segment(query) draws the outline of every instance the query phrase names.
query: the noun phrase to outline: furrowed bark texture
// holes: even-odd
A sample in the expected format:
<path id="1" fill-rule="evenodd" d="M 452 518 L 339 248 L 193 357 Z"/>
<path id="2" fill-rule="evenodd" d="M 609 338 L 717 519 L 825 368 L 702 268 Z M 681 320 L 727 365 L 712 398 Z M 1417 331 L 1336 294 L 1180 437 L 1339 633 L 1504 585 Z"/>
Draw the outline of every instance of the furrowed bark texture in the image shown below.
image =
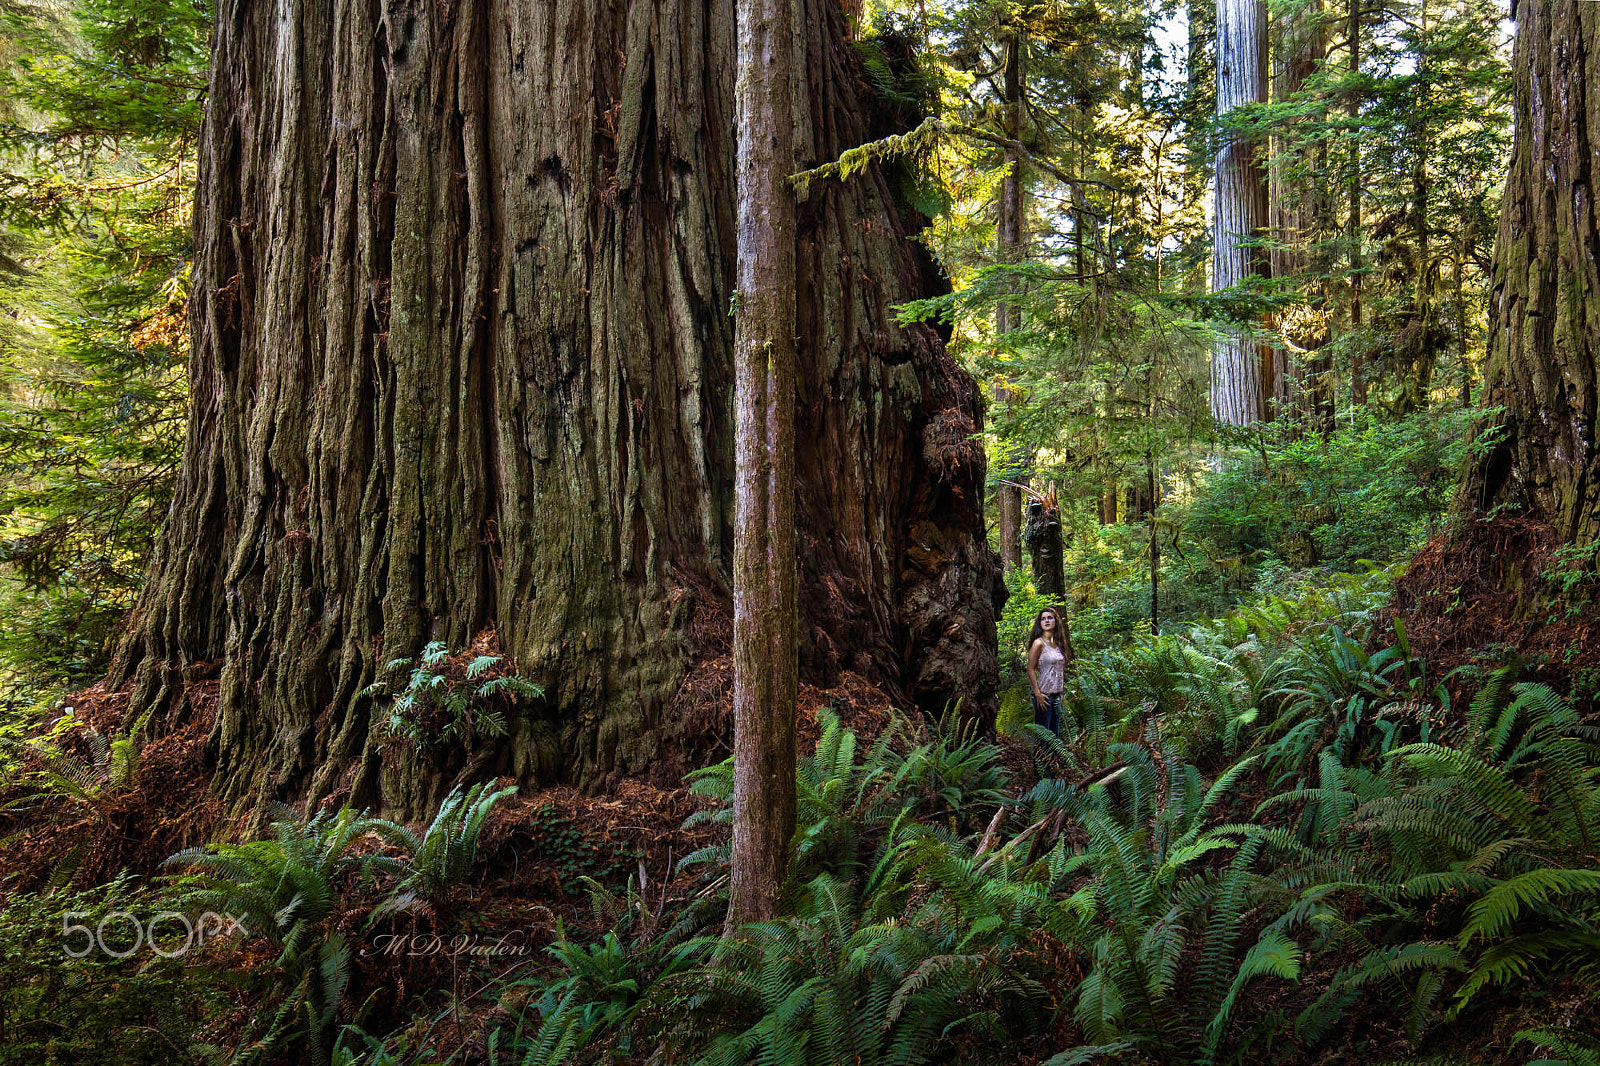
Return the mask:
<path id="1" fill-rule="evenodd" d="M 1515 6 L 1517 25 L 1514 62 L 1514 141 L 1498 236 L 1489 306 L 1489 348 L 1485 368 L 1485 405 L 1504 407 L 1502 439 L 1470 474 L 1467 499 L 1485 509 L 1507 503 L 1523 506 L 1553 524 L 1568 542 L 1586 543 L 1600 536 L 1600 462 L 1597 458 L 1597 353 L 1600 349 L 1600 221 L 1596 217 L 1594 181 L 1600 158 L 1600 6 L 1580 0 L 1523 0 Z"/>
<path id="2" fill-rule="evenodd" d="M 732 0 L 523 4 L 502 0 L 225 0 L 219 5 L 196 210 L 191 417 L 183 471 L 145 595 L 117 657 L 112 680 L 135 679 L 135 704 L 182 715 L 184 681 L 221 672 L 221 708 L 213 736 L 218 784 L 229 798 L 342 795 L 405 813 L 429 807 L 456 776 L 510 772 L 526 783 L 566 780 L 588 787 L 659 764 L 695 730 L 668 707 L 691 665 L 726 648 L 733 503 L 734 11 Z M 983 542 L 979 399 L 930 329 L 896 327 L 889 309 L 938 285 L 877 169 L 815 191 L 801 208 L 796 241 L 799 380 L 794 495 L 799 535 L 802 670 L 822 687 L 854 669 L 896 697 L 934 710 L 956 696 L 980 713 L 993 693 L 994 564 Z M 383 663 L 437 638 L 458 649 L 491 625 L 516 668 L 548 691 L 499 744 L 436 762 L 379 747 L 384 709 L 360 693 Z M 807 0 L 799 7 L 805 88 L 793 115 L 798 153 L 809 164 L 884 134 L 835 0 Z"/>
<path id="3" fill-rule="evenodd" d="M 1257 146 L 1235 133 L 1226 133 L 1216 155 L 1213 230 L 1212 291 L 1220 291 L 1267 272 L 1266 254 L 1260 248 L 1240 247 L 1240 243 L 1259 236 L 1268 221 L 1266 180 Z M 1220 118 L 1243 104 L 1267 101 L 1267 14 L 1264 0 L 1217 0 L 1216 71 L 1217 113 Z M 1276 393 L 1275 361 L 1271 351 L 1239 333 L 1223 337 L 1212 355 L 1211 412 L 1220 423 L 1237 426 L 1255 423 L 1268 415 L 1267 403 Z"/>
<path id="4" fill-rule="evenodd" d="M 793 126 L 797 42 L 791 0 L 738 0 L 736 107 L 737 143 L 737 291 L 735 317 L 735 363 L 734 678 L 735 770 L 728 926 L 773 917 L 786 870 L 796 815 L 795 747 L 798 667 L 794 494 L 795 320 L 795 200 L 786 178 L 798 170 Z"/>

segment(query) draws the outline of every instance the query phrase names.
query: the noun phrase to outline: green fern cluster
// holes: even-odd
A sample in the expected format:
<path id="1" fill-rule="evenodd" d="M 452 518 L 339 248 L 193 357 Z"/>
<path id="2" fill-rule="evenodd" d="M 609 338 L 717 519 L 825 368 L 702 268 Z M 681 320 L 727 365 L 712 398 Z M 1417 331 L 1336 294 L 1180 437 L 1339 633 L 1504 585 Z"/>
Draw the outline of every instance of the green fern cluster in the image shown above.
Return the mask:
<path id="1" fill-rule="evenodd" d="M 1458 1014 L 1489 988 L 1527 979 L 1537 971 L 1562 973 L 1581 981 L 1600 980 L 1600 868 L 1595 864 L 1600 827 L 1600 730 L 1581 724 L 1569 703 L 1545 685 L 1509 684 L 1509 673 L 1500 673 L 1479 694 L 1455 743 L 1420 742 L 1394 750 L 1383 773 L 1344 767 L 1328 756 L 1322 786 L 1276 798 L 1289 805 L 1300 799 L 1338 813 L 1337 821 L 1322 816 L 1321 852 L 1388 913 L 1388 939 L 1407 930 L 1428 933 L 1429 997 L 1445 992 L 1448 976 L 1456 974 L 1448 1017 Z"/>
<path id="2" fill-rule="evenodd" d="M 420 835 L 407 827 L 348 808 L 301 817 L 285 807 L 279 810 L 267 839 L 187 849 L 168 858 L 168 864 L 189 871 L 173 888 L 173 904 L 198 912 L 214 912 L 238 922 L 248 936 L 261 936 L 279 952 L 257 1030 L 241 1046 L 235 1062 L 260 1062 L 291 1042 L 312 1062 L 329 1062 L 349 1012 L 342 1010 L 351 975 L 351 950 L 347 934 L 354 915 L 370 907 L 370 922 L 399 911 L 439 906 L 474 867 L 479 834 L 494 805 L 515 791 L 481 784 L 451 792 L 428 828 Z M 375 905 L 366 900 L 381 877 L 389 890 Z M 398 854 L 363 845 L 373 839 L 394 846 Z"/>
<path id="3" fill-rule="evenodd" d="M 347 808 L 300 821 L 287 811 L 273 823 L 273 839 L 184 850 L 169 858 L 169 864 L 188 867 L 193 873 L 180 892 L 183 905 L 227 916 L 252 934 L 262 935 L 280 953 L 276 962 L 275 1011 L 259 1036 L 241 1049 L 238 1062 L 258 1061 L 290 1038 L 303 1042 L 317 1061 L 325 1061 L 337 1034 L 336 1015 L 350 977 L 351 953 L 345 934 L 336 927 L 348 909 L 335 878 L 346 869 L 370 869 L 372 857 L 352 850 L 359 839 L 372 829 L 375 821 Z"/>
<path id="4" fill-rule="evenodd" d="M 7 775 L 19 786 L 17 795 L 0 805 L 0 813 L 50 807 L 57 817 L 68 811 L 65 833 L 71 841 L 65 853 L 56 857 L 46 884 L 48 892 L 65 888 L 76 880 L 95 838 L 113 830 L 112 805 L 137 785 L 141 751 L 137 737 L 149 713 L 110 738 L 66 714 L 49 736 L 23 741 L 0 739 L 0 746 L 18 758 L 18 767 Z M 71 752 L 61 743 L 66 732 L 81 732 L 83 753 Z"/>
<path id="5" fill-rule="evenodd" d="M 503 705 L 544 698 L 543 688 L 519 675 L 501 671 L 502 656 L 488 654 L 454 655 L 443 641 L 428 643 L 418 657 L 392 659 L 382 668 L 380 680 L 360 691 L 361 697 L 388 696 L 392 700 L 385 727 L 390 735 L 425 747 L 472 743 L 477 737 L 503 737 L 508 729 Z M 387 679 L 408 669 L 404 686 L 396 691 Z"/>
<path id="6" fill-rule="evenodd" d="M 852 877 L 878 859 L 899 826 L 926 823 L 946 833 L 967 832 L 991 819 L 996 808 L 1009 803 L 1005 791 L 1009 775 L 998 763 L 999 748 L 978 736 L 976 727 L 951 709 L 932 728 L 897 719 L 865 749 L 832 712 L 823 708 L 816 717 L 821 730 L 815 750 L 797 766 L 796 870 L 801 878 L 824 872 L 843 878 Z M 718 806 L 689 818 L 688 828 L 708 821 L 731 825 L 734 768 L 732 758 L 689 776 L 692 791 L 716 800 Z M 679 867 L 710 862 L 719 874 L 728 862 L 728 846 L 721 843 L 684 857 Z"/>
<path id="7" fill-rule="evenodd" d="M 687 912 L 671 925 L 630 920 L 633 938 L 611 936 L 584 950 L 562 942 L 552 948 L 561 976 L 539 985 L 532 1017 L 519 1029 L 529 1063 L 607 1061 L 606 1055 L 672 1052 L 667 1062 L 926 1062 L 977 1033 L 986 1041 L 1013 1029 L 1033 1032 L 1048 1016 L 1042 982 L 1025 974 L 1027 953 L 1037 948 L 1040 906 L 1049 902 L 1040 871 L 1009 850 L 978 857 L 979 830 L 995 822 L 1007 782 L 994 748 L 951 715 L 927 730 L 901 721 L 865 747 L 833 714 L 823 712 L 817 749 L 798 768 L 797 876 L 788 893 L 784 918 L 724 937 L 716 928 L 727 858 L 725 844 L 686 856 L 679 868 L 702 871 L 704 913 Z M 732 764 L 725 763 L 694 775 L 695 790 L 721 801 L 731 796 Z M 726 805 L 690 820 L 727 821 Z"/>
<path id="8" fill-rule="evenodd" d="M 930 730 L 902 723 L 867 744 L 826 714 L 816 751 L 798 766 L 799 813 L 793 876 L 777 919 L 724 936 L 718 925 L 728 851 L 716 845 L 683 860 L 701 879 L 695 906 L 670 917 L 640 904 L 606 910 L 615 932 L 593 945 L 558 944 L 556 977 L 532 984 L 525 1020 L 507 1039 L 536 1063 L 634 1061 L 701 1063 L 1006 1061 L 1020 1049 L 1055 1066 L 1092 1062 L 1239 1063 L 1336 1054 L 1353 1010 L 1386 1014 L 1421 1049 L 1440 1024 L 1509 987 L 1534 995 L 1550 974 L 1591 987 L 1600 980 L 1600 874 L 1595 861 L 1600 808 L 1600 739 L 1554 691 L 1492 676 L 1460 723 L 1396 626 L 1392 647 L 1370 651 L 1369 601 L 1354 593 L 1303 613 L 1297 602 L 1268 603 L 1187 634 L 1159 637 L 1086 664 L 1069 696 L 1077 730 L 1037 739 L 1064 772 L 1012 800 L 994 749 L 952 721 Z M 1584 1034 L 1549 1028 L 1522 1034 L 1564 1061 L 1593 1061 Z M 731 763 L 695 774 L 695 790 L 723 802 L 732 794 Z M 695 818 L 727 821 L 726 803 Z"/>
<path id="9" fill-rule="evenodd" d="M 1431 723 L 1428 707 L 1446 699 L 1441 688 L 1427 688 L 1425 665 L 1412 655 L 1402 625 L 1394 623 L 1394 645 L 1369 652 L 1361 635 L 1345 628 L 1351 611 L 1317 621 L 1302 615 L 1302 601 L 1267 601 L 1186 633 L 1149 637 L 1117 653 L 1107 653 L 1079 663 L 1077 675 L 1065 698 L 1065 710 L 1083 735 L 1109 729 L 1119 739 L 1129 739 L 1144 720 L 1155 718 L 1189 758 L 1209 766 L 1250 754 L 1262 754 L 1263 768 L 1279 786 L 1303 783 L 1315 774 L 1320 753 L 1329 747 L 1343 759 L 1381 756 L 1411 740 L 1428 740 Z"/>

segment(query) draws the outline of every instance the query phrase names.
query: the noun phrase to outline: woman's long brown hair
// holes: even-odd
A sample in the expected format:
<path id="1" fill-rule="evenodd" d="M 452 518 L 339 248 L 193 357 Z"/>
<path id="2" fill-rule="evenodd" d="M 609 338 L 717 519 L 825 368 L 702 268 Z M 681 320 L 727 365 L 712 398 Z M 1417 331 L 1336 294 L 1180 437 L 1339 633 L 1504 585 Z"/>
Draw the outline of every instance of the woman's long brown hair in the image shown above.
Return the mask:
<path id="1" fill-rule="evenodd" d="M 1055 639 L 1051 641 L 1052 645 L 1062 651 L 1065 658 L 1069 660 L 1075 658 L 1068 627 L 1060 611 L 1053 607 L 1045 607 L 1039 612 L 1034 621 L 1028 643 L 1028 649 L 1032 648 L 1035 641 L 1046 634 L 1042 626 L 1042 618 L 1047 612 L 1054 616 L 1057 622 Z"/>

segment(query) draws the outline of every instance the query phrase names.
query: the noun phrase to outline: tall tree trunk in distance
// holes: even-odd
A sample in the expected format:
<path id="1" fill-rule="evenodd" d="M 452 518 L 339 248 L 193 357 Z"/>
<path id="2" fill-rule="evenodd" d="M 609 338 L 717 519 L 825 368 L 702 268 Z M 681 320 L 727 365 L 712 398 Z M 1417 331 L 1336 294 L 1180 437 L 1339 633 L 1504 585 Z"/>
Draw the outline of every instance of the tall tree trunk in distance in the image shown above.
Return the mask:
<path id="1" fill-rule="evenodd" d="M 1206 145 L 1207 118 L 1215 112 L 1215 71 L 1214 32 L 1216 17 L 1216 0 L 1186 0 L 1187 31 L 1186 66 L 1186 108 L 1195 118 L 1185 136 L 1186 152 L 1184 179 L 1184 206 L 1199 208 L 1204 197 L 1212 159 Z"/>
<path id="2" fill-rule="evenodd" d="M 1358 333 L 1363 329 L 1362 279 L 1363 264 L 1362 255 L 1362 183 L 1360 138 L 1352 133 L 1349 146 L 1348 209 L 1346 224 L 1346 238 L 1349 248 L 1350 291 L 1349 302 L 1351 330 Z M 1347 73 L 1353 79 L 1359 75 L 1361 64 L 1362 0 L 1347 0 L 1346 24 L 1347 44 Z M 1364 405 L 1367 398 L 1366 366 L 1358 344 L 1351 368 L 1351 400 L 1354 407 Z M 1362 94 L 1352 87 L 1349 94 L 1348 111 L 1352 126 L 1359 120 Z"/>
<path id="3" fill-rule="evenodd" d="M 1149 524 L 1148 561 L 1150 572 L 1150 621 L 1152 635 L 1160 633 L 1159 589 L 1161 554 L 1157 537 L 1158 529 L 1156 510 L 1159 505 L 1159 491 L 1152 451 L 1146 451 L 1148 509 L 1146 515 Z"/>
<path id="4" fill-rule="evenodd" d="M 1271 176 L 1274 241 L 1270 259 L 1273 278 L 1291 278 L 1317 266 L 1309 246 L 1328 231 L 1330 201 L 1318 176 L 1327 155 L 1319 144 L 1300 149 L 1305 154 L 1297 160 L 1306 176 L 1294 180 L 1284 174 L 1286 163 L 1274 167 Z M 1324 350 L 1330 338 L 1325 314 L 1301 314 L 1279 318 L 1280 334 L 1305 354 L 1291 359 L 1288 347 L 1276 350 L 1279 411 L 1287 412 L 1292 407 L 1303 426 L 1323 434 L 1332 428 L 1328 353 Z M 1319 69 L 1326 55 L 1325 33 L 1320 2 L 1309 5 L 1281 21 L 1282 64 L 1275 78 L 1274 95 L 1280 101 L 1290 100 Z M 1275 159 L 1290 158 L 1287 144 L 1272 153 Z M 1307 310 L 1316 296 L 1308 292 L 1304 297 Z"/>
<path id="5" fill-rule="evenodd" d="M 1264 250 L 1238 246 L 1260 235 L 1267 223 L 1267 185 L 1257 146 L 1235 132 L 1224 135 L 1216 157 L 1212 287 L 1218 292 L 1268 271 Z M 1265 0 L 1217 0 L 1217 115 L 1224 118 L 1237 106 L 1266 101 L 1267 16 Z M 1214 418 L 1227 425 L 1247 426 L 1269 416 L 1268 403 L 1277 393 L 1273 352 L 1239 332 L 1221 338 L 1212 356 L 1211 410 Z"/>
<path id="6" fill-rule="evenodd" d="M 732 294 L 736 285 L 734 0 L 511 2 L 507 0 L 219 0 L 196 197 L 190 416 L 184 462 L 162 540 L 109 680 L 132 681 L 131 704 L 170 722 L 220 686 L 211 742 L 216 787 L 235 810 L 257 800 L 342 798 L 409 817 L 426 811 L 459 779 L 511 774 L 527 785 L 564 781 L 595 790 L 624 773 L 674 781 L 729 737 L 734 469 Z M 872 166 L 846 182 L 818 183 L 798 212 L 795 283 L 797 350 L 795 493 L 802 678 L 827 690 L 851 670 L 899 702 L 936 711 L 957 696 L 974 715 L 993 706 L 996 567 L 984 540 L 980 399 L 929 328 L 896 326 L 894 306 L 942 290 L 931 261 L 908 237 L 923 223 L 897 206 L 883 171 Z M 387 660 L 416 654 L 431 639 L 460 650 L 477 639 L 495 645 L 548 695 L 509 714 L 509 735 L 492 743 L 425 753 L 386 737 L 387 702 L 366 692 Z M 799 157 L 809 165 L 894 131 L 868 91 L 837 0 L 797 0 L 805 85 L 790 115 Z"/>
<path id="7" fill-rule="evenodd" d="M 734 314 L 735 503 L 733 579 L 734 753 L 735 772 L 728 922 L 730 926 L 772 917 L 785 874 L 796 815 L 795 722 L 798 706 L 798 650 L 794 513 L 795 293 L 796 204 L 786 178 L 798 171 L 793 132 L 797 39 L 790 0 L 739 0 L 735 117 L 737 129 L 737 295 Z"/>
<path id="8" fill-rule="evenodd" d="M 1501 439 L 1469 475 L 1467 502 L 1485 510 L 1501 504 L 1519 505 L 1552 524 L 1567 543 L 1588 543 L 1600 536 L 1600 265 L 1600 223 L 1590 203 L 1593 176 L 1600 172 L 1600 6 L 1583 0 L 1520 0 L 1516 7 L 1512 160 L 1503 198 L 1488 310 L 1488 352 L 1485 368 L 1485 405 L 1503 407 Z"/>
<path id="9" fill-rule="evenodd" d="M 1047 492 L 1047 502 L 1041 503 L 1037 498 L 1029 502 L 1025 539 L 1031 558 L 1035 586 L 1041 596 L 1060 597 L 1065 593 L 1064 554 L 1059 507 L 1053 503 L 1053 492 Z"/>
<path id="10" fill-rule="evenodd" d="M 1114 524 L 1118 521 L 1119 505 L 1119 488 L 1110 457 L 1110 432 L 1115 415 L 1112 384 L 1109 380 L 1102 384 L 1100 412 L 1101 418 L 1096 430 L 1096 441 L 1099 454 L 1098 463 L 1101 475 L 1101 488 L 1098 505 L 1099 522 L 1104 525 Z"/>
<path id="11" fill-rule="evenodd" d="M 1410 211 L 1416 259 L 1413 275 L 1413 304 L 1404 334 L 1408 335 L 1407 370 L 1399 401 L 1399 413 L 1409 413 L 1427 406 L 1440 346 L 1445 339 L 1440 321 L 1437 291 L 1441 271 L 1432 262 L 1433 254 L 1428 214 L 1431 195 L 1430 159 L 1432 131 L 1424 118 L 1411 132 L 1415 154 L 1411 176 L 1412 190 Z M 1417 79 L 1421 92 L 1428 92 L 1429 55 L 1425 49 L 1418 57 Z M 1428 5 L 1423 0 L 1415 15 L 1420 39 L 1425 40 L 1428 29 Z"/>
<path id="12" fill-rule="evenodd" d="M 1466 300 L 1464 294 L 1464 272 L 1467 260 L 1464 234 L 1457 234 L 1452 267 L 1453 299 L 1455 315 L 1459 385 L 1459 404 L 1464 408 L 1472 406 L 1473 371 L 1469 355 L 1470 329 Z"/>
<path id="13" fill-rule="evenodd" d="M 1022 153 L 1007 148 L 1006 157 L 1007 171 L 1000 190 L 996 232 L 998 261 L 1016 264 L 1023 259 L 1023 210 Z M 1016 485 L 1001 484 L 997 489 L 999 548 L 1003 567 L 1008 569 L 1022 566 L 1022 489 Z M 1006 44 L 1002 100 L 1005 136 L 1014 141 L 1018 139 L 1021 126 L 1022 90 L 1022 30 L 1018 26 L 1010 31 Z M 1017 302 L 1003 299 L 996 305 L 995 326 L 997 336 L 1002 337 L 1020 327 L 1021 309 Z M 1008 409 L 1022 401 L 1021 391 L 1008 381 L 1003 381 L 1000 388 Z M 1014 463 L 1006 476 L 1019 481 L 1024 476 Z"/>

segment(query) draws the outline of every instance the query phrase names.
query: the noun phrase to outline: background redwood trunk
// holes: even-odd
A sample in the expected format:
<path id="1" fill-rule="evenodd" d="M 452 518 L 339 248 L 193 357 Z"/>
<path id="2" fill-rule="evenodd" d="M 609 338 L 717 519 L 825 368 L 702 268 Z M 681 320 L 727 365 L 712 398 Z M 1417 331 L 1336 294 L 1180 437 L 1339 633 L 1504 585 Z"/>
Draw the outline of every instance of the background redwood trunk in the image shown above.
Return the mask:
<path id="1" fill-rule="evenodd" d="M 1266 175 L 1257 145 L 1235 133 L 1225 133 L 1216 155 L 1213 230 L 1212 291 L 1220 291 L 1242 283 L 1251 275 L 1267 275 L 1267 257 L 1264 249 L 1239 245 L 1263 232 L 1268 220 Z M 1267 12 L 1264 0 L 1217 0 L 1216 69 L 1216 107 L 1219 118 L 1248 103 L 1264 103 L 1267 98 Z M 1268 403 L 1278 395 L 1277 365 L 1273 352 L 1238 332 L 1219 340 L 1212 359 L 1211 406 L 1213 417 L 1226 425 L 1247 425 L 1268 417 Z"/>
<path id="2" fill-rule="evenodd" d="M 694 665 L 727 652 L 728 573 L 732 555 L 733 0 L 519 4 L 504 0 L 225 0 L 219 5 L 196 209 L 191 418 L 183 471 L 148 586 L 112 673 L 135 681 L 135 704 L 182 715 L 184 681 L 221 672 L 221 710 L 212 736 L 219 786 L 229 798 L 342 794 L 404 812 L 426 808 L 459 772 L 598 786 L 612 773 L 683 769 L 728 730 L 725 692 L 700 722 L 673 701 Z M 889 308 L 939 285 L 878 169 L 814 190 L 799 213 L 796 495 L 803 675 L 824 687 L 852 669 L 899 698 L 934 710 L 958 695 L 977 713 L 993 702 L 994 563 L 983 541 L 978 396 L 929 328 L 897 328 Z M 441 762 L 379 753 L 381 707 L 358 694 L 384 662 L 438 638 L 459 649 L 490 626 L 518 669 L 549 691 L 502 743 Z M 806 0 L 800 7 L 806 86 L 793 118 L 799 156 L 812 163 L 884 133 L 834 0 Z"/>

